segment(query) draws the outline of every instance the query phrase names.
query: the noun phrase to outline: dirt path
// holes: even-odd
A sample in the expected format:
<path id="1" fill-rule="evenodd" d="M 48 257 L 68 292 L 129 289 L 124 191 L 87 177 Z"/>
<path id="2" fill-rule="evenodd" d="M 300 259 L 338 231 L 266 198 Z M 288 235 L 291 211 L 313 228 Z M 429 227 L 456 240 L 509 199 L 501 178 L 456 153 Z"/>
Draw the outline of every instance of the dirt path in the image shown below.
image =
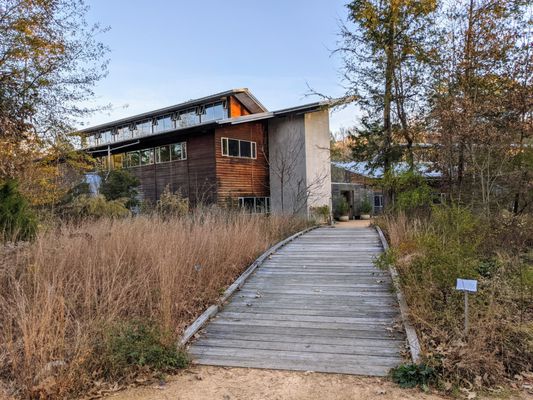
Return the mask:
<path id="1" fill-rule="evenodd" d="M 379 399 L 389 400 L 398 399 L 437 400 L 445 398 L 437 395 L 422 393 L 418 390 L 404 390 L 383 378 L 372 378 L 344 375 L 250 369 L 198 366 L 170 378 L 166 385 L 132 389 L 112 395 L 107 399 L 118 400 L 233 400 L 354 400 Z"/>

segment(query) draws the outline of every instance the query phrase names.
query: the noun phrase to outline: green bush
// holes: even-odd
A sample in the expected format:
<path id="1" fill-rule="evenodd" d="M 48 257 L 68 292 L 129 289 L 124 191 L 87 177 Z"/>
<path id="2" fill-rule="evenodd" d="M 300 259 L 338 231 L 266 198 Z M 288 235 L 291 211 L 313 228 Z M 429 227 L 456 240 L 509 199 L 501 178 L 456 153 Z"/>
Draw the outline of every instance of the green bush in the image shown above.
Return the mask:
<path id="1" fill-rule="evenodd" d="M 143 367 L 159 372 L 170 372 L 187 366 L 188 360 L 185 354 L 178 350 L 172 335 L 163 333 L 156 324 L 137 321 L 117 323 L 108 328 L 104 340 L 105 344 L 102 356 L 103 367 L 107 376 L 116 378 L 124 376 L 135 370 Z"/>
<path id="2" fill-rule="evenodd" d="M 180 193 L 172 193 L 168 184 L 165 189 L 161 195 L 159 200 L 157 201 L 156 210 L 157 213 L 164 216 L 183 216 L 187 214 L 189 210 L 189 204 L 188 199 L 184 198 Z"/>
<path id="3" fill-rule="evenodd" d="M 13 241 L 26 240 L 30 240 L 34 238 L 37 232 L 37 219 L 23 195 L 19 192 L 17 182 L 13 180 L 10 180 L 0 184 L 0 239 Z"/>
<path id="4" fill-rule="evenodd" d="M 360 210 L 361 214 L 369 214 L 371 213 L 373 209 L 372 204 L 368 198 L 364 198 L 361 203 Z"/>
<path id="5" fill-rule="evenodd" d="M 414 171 L 407 171 L 396 175 L 392 173 L 387 174 L 384 179 L 384 186 L 394 194 L 394 210 L 405 212 L 409 214 L 413 214 L 422 209 L 427 211 L 433 203 L 433 196 L 432 191 L 424 177 Z"/>
<path id="6" fill-rule="evenodd" d="M 130 208 L 136 206 L 139 202 L 137 198 L 138 193 L 139 179 L 126 170 L 122 169 L 118 169 L 107 172 L 101 174 L 102 181 L 99 190 L 100 194 L 104 196 L 109 201 L 122 199 L 126 199 L 125 203 L 126 207 Z"/>
<path id="7" fill-rule="evenodd" d="M 424 364 L 403 364 L 391 370 L 391 377 L 393 381 L 403 388 L 413 388 L 418 386 L 424 389 L 427 389 L 428 385 L 436 379 L 436 374 L 434 369 Z"/>
<path id="8" fill-rule="evenodd" d="M 342 196 L 338 196 L 334 197 L 333 202 L 333 207 L 335 215 L 335 217 L 345 216 L 348 215 L 349 209 L 350 208 L 348 203 L 345 197 L 341 195 Z"/>

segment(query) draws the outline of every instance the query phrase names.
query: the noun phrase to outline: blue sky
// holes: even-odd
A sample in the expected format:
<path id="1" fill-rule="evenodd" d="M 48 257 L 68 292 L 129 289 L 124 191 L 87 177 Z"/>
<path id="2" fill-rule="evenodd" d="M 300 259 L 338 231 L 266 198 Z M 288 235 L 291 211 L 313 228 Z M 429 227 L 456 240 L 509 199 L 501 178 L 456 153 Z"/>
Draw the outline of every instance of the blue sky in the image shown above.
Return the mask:
<path id="1" fill-rule="evenodd" d="M 109 74 L 96 88 L 96 103 L 112 103 L 113 110 L 90 117 L 88 126 L 178 103 L 233 88 L 248 87 L 268 109 L 272 110 L 317 101 L 312 97 L 304 97 L 307 91 L 306 82 L 318 90 L 331 95 L 343 94 L 339 79 L 339 58 L 331 56 L 331 50 L 336 46 L 339 20 L 346 17 L 345 0 L 281 0 L 261 1 L 247 0 L 205 1 L 135 0 L 87 0 L 90 7 L 89 20 L 110 26 L 111 30 L 100 39 L 111 48 Z M 355 109 L 351 107 L 331 114 L 331 129 L 335 132 L 340 126 L 352 126 L 355 121 Z"/>

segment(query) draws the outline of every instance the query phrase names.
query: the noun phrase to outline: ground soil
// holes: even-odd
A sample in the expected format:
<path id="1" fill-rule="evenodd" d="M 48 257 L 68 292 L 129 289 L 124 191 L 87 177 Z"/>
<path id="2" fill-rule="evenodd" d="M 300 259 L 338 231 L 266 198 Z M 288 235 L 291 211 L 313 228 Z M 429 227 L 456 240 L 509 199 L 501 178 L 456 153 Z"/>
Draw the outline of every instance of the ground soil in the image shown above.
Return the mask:
<path id="1" fill-rule="evenodd" d="M 169 378 L 166 383 L 162 384 L 136 388 L 117 393 L 107 398 L 111 400 L 264 400 L 358 400 L 377 399 L 390 400 L 397 399 L 442 400 L 447 398 L 434 393 L 424 393 L 417 389 L 402 389 L 387 379 L 333 374 L 252 369 L 199 366 L 195 366 L 175 376 Z M 524 400 L 530 398 L 525 395 L 504 396 L 508 399 Z"/>

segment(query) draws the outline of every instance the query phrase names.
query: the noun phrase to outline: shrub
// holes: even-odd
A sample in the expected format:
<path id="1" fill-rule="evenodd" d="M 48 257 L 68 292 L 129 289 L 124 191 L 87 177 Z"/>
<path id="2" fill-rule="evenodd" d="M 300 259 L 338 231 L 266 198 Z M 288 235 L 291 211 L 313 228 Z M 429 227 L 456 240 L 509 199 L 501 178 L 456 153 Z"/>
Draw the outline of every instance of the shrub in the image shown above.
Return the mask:
<path id="1" fill-rule="evenodd" d="M 431 206 L 433 202 L 433 198 L 432 191 L 424 177 L 415 171 L 408 171 L 397 174 L 390 173 L 385 176 L 384 181 L 384 186 L 394 193 L 394 208 L 396 211 L 405 212 L 409 214 L 413 214 L 418 211 L 423 210 L 428 210 Z"/>
<path id="2" fill-rule="evenodd" d="M 27 201 L 19 191 L 15 180 L 10 180 L 0 185 L 0 239 L 14 241 L 25 240 L 29 240 L 35 237 L 37 230 L 37 220 Z"/>
<path id="3" fill-rule="evenodd" d="M 117 169 L 101 174 L 102 180 L 99 191 L 108 201 L 123 199 L 125 199 L 125 206 L 129 208 L 136 206 L 139 202 L 137 198 L 138 194 L 137 189 L 140 183 L 138 178 L 133 175 L 128 171 L 123 169 Z"/>
<path id="4" fill-rule="evenodd" d="M 165 189 L 161 195 L 159 200 L 157 201 L 156 212 L 161 215 L 166 216 L 183 216 L 187 214 L 189 210 L 189 204 L 188 199 L 184 198 L 179 192 L 175 193 L 171 192 L 170 187 L 167 185 Z"/>
<path id="5" fill-rule="evenodd" d="M 107 377 L 120 378 L 137 369 L 146 367 L 159 372 L 170 372 L 186 366 L 188 362 L 186 355 L 177 349 L 173 335 L 169 334 L 164 334 L 159 326 L 152 322 L 129 321 L 114 324 L 105 332 L 104 345 L 101 355 L 104 370 Z"/>
<path id="6" fill-rule="evenodd" d="M 435 380 L 436 376 L 434 369 L 424 364 L 403 364 L 391 370 L 391 377 L 393 381 L 403 388 L 413 388 L 418 386 L 422 388 L 426 389 L 431 382 Z"/>
<path id="7" fill-rule="evenodd" d="M 333 205 L 335 216 L 336 217 L 338 217 L 348 215 L 349 209 L 350 208 L 348 203 L 345 197 L 341 195 L 342 196 L 336 196 L 333 200 Z"/>
<path id="8" fill-rule="evenodd" d="M 95 218 L 121 218 L 129 216 L 131 214 L 127 207 L 125 206 L 124 199 L 114 200 L 108 200 L 103 196 L 80 195 L 73 200 L 70 204 L 64 207 L 63 212 L 64 216 L 74 219 Z"/>
<path id="9" fill-rule="evenodd" d="M 369 199 L 368 198 L 364 198 L 361 203 L 360 210 L 361 214 L 369 214 L 372 212 L 373 208 L 371 203 Z"/>
<path id="10" fill-rule="evenodd" d="M 330 217 L 330 207 L 327 205 L 322 205 L 324 206 L 312 207 L 310 209 L 311 215 L 315 218 L 321 223 L 325 223 L 329 221 Z"/>

